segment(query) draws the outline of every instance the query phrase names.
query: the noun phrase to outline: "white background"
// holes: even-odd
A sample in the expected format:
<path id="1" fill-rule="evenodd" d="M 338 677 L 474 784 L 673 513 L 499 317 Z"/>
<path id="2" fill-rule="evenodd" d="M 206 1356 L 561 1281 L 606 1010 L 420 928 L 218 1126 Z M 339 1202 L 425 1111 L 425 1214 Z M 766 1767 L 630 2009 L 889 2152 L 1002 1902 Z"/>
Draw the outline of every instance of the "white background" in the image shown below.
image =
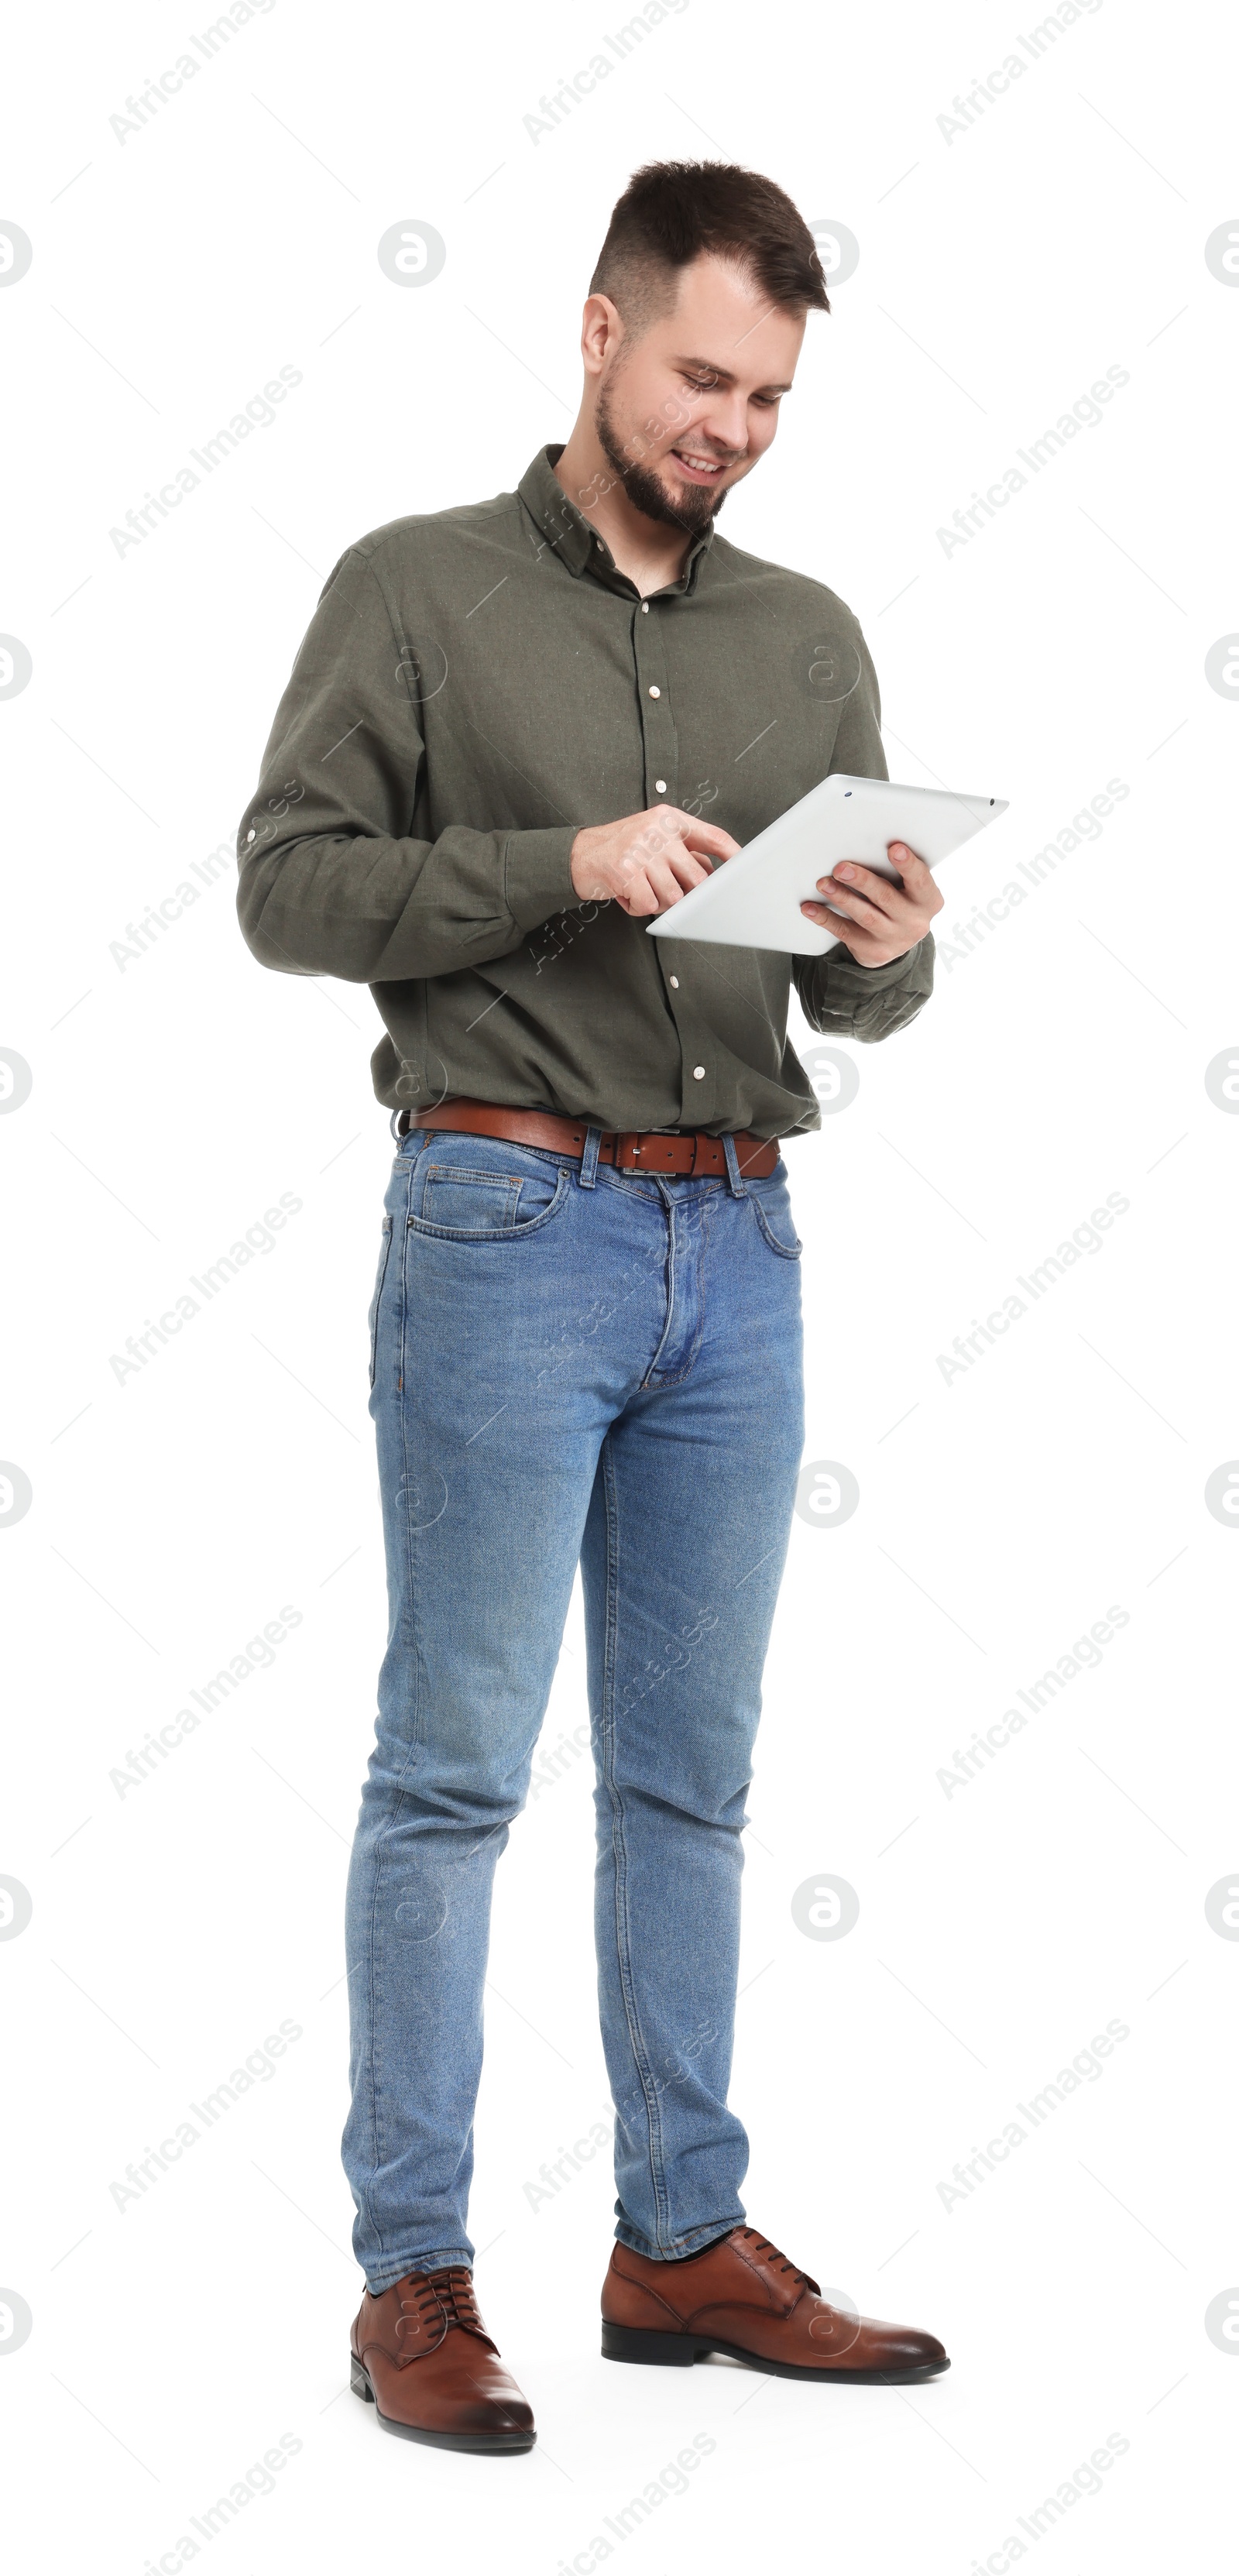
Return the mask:
<path id="1" fill-rule="evenodd" d="M 27 2466 L 25 2564 L 124 2572 L 192 2563 L 178 2537 L 286 2431 L 302 2448 L 201 2556 L 240 2572 L 356 2563 L 602 2567 L 592 2539 L 699 2432 L 716 2447 L 612 2557 L 635 2569 L 812 2562 L 967 2576 L 1112 2433 L 1129 2448 L 1026 2554 L 1062 2571 L 1157 2568 L 1219 2545 L 1221 2456 L 1239 2376 L 1203 2316 L 1239 2275 L 1227 2065 L 1239 1948 L 1209 1928 L 1204 1897 L 1236 1865 L 1229 1612 L 1239 1535 L 1205 1508 L 1205 1478 L 1235 1454 L 1233 1121 L 1205 1093 L 1204 1068 L 1238 1040 L 1230 782 L 1239 712 L 1203 669 L 1237 611 L 1230 526 L 1239 294 L 1208 271 L 1205 239 L 1236 216 L 1225 13 L 1104 1 L 949 141 L 936 120 L 1040 21 L 1006 6 L 745 9 L 693 0 L 536 143 L 522 120 L 626 18 L 583 0 L 501 14 L 277 2 L 122 143 L 108 121 L 207 24 L 173 5 L 25 14 L 8 32 L 7 217 L 35 244 L 30 273 L 0 295 L 14 532 L 0 610 L 34 674 L 0 709 L 13 787 L 3 1044 L 32 1068 L 30 1099 L 0 1123 L 11 1240 L 1 1452 L 31 1479 L 31 1508 L 1 1534 L 14 1673 L 1 1868 L 31 1892 L 32 1922 L 0 1949 L 10 2082 L 1 2274 L 34 2319 L 0 2354 L 11 2458 Z M 346 2101 L 341 1896 L 386 1620 L 364 1334 L 391 1143 L 367 1070 L 380 1027 L 365 990 L 261 971 L 236 930 L 231 869 L 134 961 L 112 947 L 236 827 L 297 644 L 336 556 L 373 524 L 508 489 L 576 411 L 578 311 L 611 203 L 639 161 L 702 153 L 765 169 L 862 252 L 808 341 L 774 452 L 726 510 L 729 538 L 828 581 L 858 612 L 878 663 L 892 775 L 1007 795 L 1011 813 L 948 868 L 944 939 L 1115 777 L 1131 792 L 1023 907 L 952 963 L 913 1030 L 857 1057 L 859 1097 L 788 1153 L 805 1252 L 810 1459 L 844 1461 L 862 1496 L 845 1528 L 796 1522 L 753 1786 L 734 2100 L 751 2129 L 750 2214 L 826 2285 L 945 2337 L 952 2373 L 912 2392 L 813 2390 L 719 2366 L 658 2375 L 597 2357 L 597 2298 L 613 2223 L 605 2156 L 534 2208 L 525 2187 L 606 2109 L 592 1986 L 588 1761 L 575 1758 L 528 1809 L 499 1875 L 473 2217 L 482 2308 L 537 2409 L 541 2442 L 523 2461 L 456 2458 L 386 2440 L 346 2389 L 346 2330 L 359 2291 L 338 2141 Z M 303 375 L 275 418 L 123 557 L 108 533 L 285 364 Z M 304 1202 L 276 1243 L 123 1383 L 109 1360 L 285 1191 Z M 948 556 L 935 532 L 1114 365 L 1131 380 L 985 531 Z M 231 1700 L 123 1798 L 108 1775 L 288 1603 L 302 1623 Z M 302 2029 L 276 2068 L 123 2212 L 108 2189 L 286 2018 Z M 1129 1625 L 965 1787 L 948 1796 L 937 1773 L 1115 1603 Z M 960 1377 L 936 1362 L 1112 1192 L 1131 1202 L 1113 1229 Z M 948 2209 L 937 2188 L 1113 2019 L 1129 2036 L 1009 2158 Z M 434 225 L 448 260 L 418 292 L 387 282 L 375 245 L 402 218 Z M 837 1944 L 802 1936 L 790 1900 L 825 1871 L 857 1889 L 859 1923 Z M 581 1636 L 573 1616 L 543 1744 L 585 1719 Z"/>

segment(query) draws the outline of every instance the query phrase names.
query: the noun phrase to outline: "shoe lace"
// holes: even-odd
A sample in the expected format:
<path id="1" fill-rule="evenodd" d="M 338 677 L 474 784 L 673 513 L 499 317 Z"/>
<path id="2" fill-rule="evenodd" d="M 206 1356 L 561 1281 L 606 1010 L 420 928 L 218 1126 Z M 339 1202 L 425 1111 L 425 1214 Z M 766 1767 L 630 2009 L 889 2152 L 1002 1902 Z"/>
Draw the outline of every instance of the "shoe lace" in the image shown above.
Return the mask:
<path id="1" fill-rule="evenodd" d="M 422 2321 L 428 2323 L 434 2315 L 441 2317 L 445 2331 L 453 2326 L 484 2335 L 486 2331 L 473 2291 L 472 2275 L 466 2266 L 451 2266 L 431 2274 L 412 2275 L 411 2282 Z"/>
<path id="2" fill-rule="evenodd" d="M 471 2272 L 464 2266 L 453 2266 L 435 2277 L 440 2286 L 440 2299 L 449 2324 L 453 2323 L 465 2330 L 484 2334 L 486 2330 L 474 2295 Z"/>
<path id="3" fill-rule="evenodd" d="M 817 2293 L 820 2286 L 798 2267 L 793 2264 L 770 2240 L 760 2237 L 757 2231 L 745 2225 L 735 2232 L 748 2240 L 754 2253 L 762 2257 L 769 2264 L 787 2273 L 802 2286 Z"/>

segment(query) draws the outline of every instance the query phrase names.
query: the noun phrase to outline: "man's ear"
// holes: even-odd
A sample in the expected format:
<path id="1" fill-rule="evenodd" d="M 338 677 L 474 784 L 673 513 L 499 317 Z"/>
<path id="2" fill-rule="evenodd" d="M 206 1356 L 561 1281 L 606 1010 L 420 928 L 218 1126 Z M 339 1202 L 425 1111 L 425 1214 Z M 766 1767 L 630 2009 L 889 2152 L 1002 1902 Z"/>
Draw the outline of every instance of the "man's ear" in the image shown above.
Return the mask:
<path id="1" fill-rule="evenodd" d="M 624 339 L 624 326 L 618 309 L 608 297 L 600 293 L 590 293 L 583 310 L 581 338 L 581 353 L 587 372 L 598 375 L 616 355 Z"/>

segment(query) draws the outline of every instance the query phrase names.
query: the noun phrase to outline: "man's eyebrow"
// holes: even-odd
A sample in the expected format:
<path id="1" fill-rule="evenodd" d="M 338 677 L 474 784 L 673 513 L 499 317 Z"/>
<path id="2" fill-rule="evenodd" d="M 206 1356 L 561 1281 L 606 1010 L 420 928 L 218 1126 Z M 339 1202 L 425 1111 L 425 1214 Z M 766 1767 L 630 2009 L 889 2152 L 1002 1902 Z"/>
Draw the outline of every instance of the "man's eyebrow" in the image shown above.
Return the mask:
<path id="1" fill-rule="evenodd" d="M 672 359 L 671 363 L 682 371 L 709 374 L 719 385 L 730 386 L 737 382 L 733 372 L 704 357 L 682 356 Z M 756 388 L 759 392 L 780 394 L 792 389 L 790 380 L 784 383 L 772 384 Z"/>

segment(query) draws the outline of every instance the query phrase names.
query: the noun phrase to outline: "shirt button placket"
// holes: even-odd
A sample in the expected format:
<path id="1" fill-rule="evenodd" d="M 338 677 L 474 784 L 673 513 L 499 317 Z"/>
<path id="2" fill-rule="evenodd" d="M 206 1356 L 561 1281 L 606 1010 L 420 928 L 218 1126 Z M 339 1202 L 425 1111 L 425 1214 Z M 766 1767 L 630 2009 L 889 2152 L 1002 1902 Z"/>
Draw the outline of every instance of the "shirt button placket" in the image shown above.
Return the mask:
<path id="1" fill-rule="evenodd" d="M 646 802 L 666 797 L 674 803 L 678 780 L 678 745 L 672 710 L 664 641 L 666 619 L 643 602 L 634 611 L 632 620 L 634 663 L 643 739 Z M 703 1060 L 699 1025 L 686 1030 L 679 974 L 669 974 L 663 960 L 662 943 L 658 943 L 664 986 L 676 1023 L 682 1051 L 681 1123 L 693 1127 L 714 1113 L 708 1062 Z"/>
<path id="2" fill-rule="evenodd" d="M 642 728 L 645 802 L 675 798 L 678 769 L 678 749 L 664 648 L 665 620 L 656 610 L 651 614 L 649 602 L 642 602 L 634 609 L 632 621 L 634 666 Z"/>
<path id="3" fill-rule="evenodd" d="M 682 1049 L 681 1101 L 680 1124 L 691 1128 L 703 1128 L 717 1112 L 708 1049 L 709 1032 L 703 1029 L 697 1015 L 691 1011 L 677 1013 L 677 1027 Z"/>

